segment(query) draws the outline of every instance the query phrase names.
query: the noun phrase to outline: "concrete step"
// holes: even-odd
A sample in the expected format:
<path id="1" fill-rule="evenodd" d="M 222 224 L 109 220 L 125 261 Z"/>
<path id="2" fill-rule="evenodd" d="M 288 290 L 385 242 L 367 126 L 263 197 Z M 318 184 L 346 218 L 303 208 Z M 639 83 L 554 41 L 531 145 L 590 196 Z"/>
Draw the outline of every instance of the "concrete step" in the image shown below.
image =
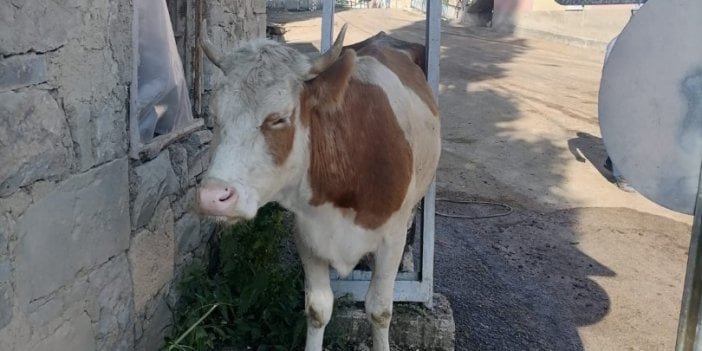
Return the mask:
<path id="1" fill-rule="evenodd" d="M 452 310 L 449 301 L 444 295 L 434 293 L 433 302 L 433 308 L 429 309 L 423 305 L 412 303 L 395 303 L 390 331 L 391 350 L 413 351 L 417 350 L 426 351 L 453 351 L 455 347 L 455 327 Z M 331 322 L 327 329 L 326 340 L 334 342 L 334 345 L 327 350 L 350 350 L 363 351 L 371 349 L 371 329 L 362 304 L 353 304 L 336 306 Z"/>

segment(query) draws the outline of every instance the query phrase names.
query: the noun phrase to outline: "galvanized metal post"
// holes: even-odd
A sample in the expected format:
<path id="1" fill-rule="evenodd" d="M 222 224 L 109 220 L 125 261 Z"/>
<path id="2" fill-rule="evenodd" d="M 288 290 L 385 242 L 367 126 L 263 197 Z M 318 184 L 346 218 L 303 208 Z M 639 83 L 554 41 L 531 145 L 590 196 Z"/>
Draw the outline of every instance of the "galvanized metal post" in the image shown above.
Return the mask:
<path id="1" fill-rule="evenodd" d="M 435 210 L 436 188 L 434 179 L 423 201 L 422 226 L 422 268 L 421 275 L 422 283 L 426 296 L 425 304 L 430 308 L 433 302 L 433 275 L 434 253 L 435 229 Z M 426 28 L 425 37 L 427 80 L 429 85 L 438 104 L 439 89 L 439 73 L 441 22 L 441 0 L 430 0 L 427 2 L 426 21 Z"/>
<path id="2" fill-rule="evenodd" d="M 691 238 L 688 254 L 688 259 L 681 309 L 680 314 L 676 347 L 676 351 L 698 351 L 702 349 L 699 326 L 702 321 L 702 247 L 702 172 L 700 172 L 700 179 L 698 185 L 698 190 L 694 213 L 694 217 Z"/>
<path id="3" fill-rule="evenodd" d="M 321 48 L 321 52 L 324 53 L 331 47 L 333 38 L 334 30 L 333 22 L 334 16 L 334 7 L 335 5 L 334 0 L 323 0 L 322 23 Z"/>

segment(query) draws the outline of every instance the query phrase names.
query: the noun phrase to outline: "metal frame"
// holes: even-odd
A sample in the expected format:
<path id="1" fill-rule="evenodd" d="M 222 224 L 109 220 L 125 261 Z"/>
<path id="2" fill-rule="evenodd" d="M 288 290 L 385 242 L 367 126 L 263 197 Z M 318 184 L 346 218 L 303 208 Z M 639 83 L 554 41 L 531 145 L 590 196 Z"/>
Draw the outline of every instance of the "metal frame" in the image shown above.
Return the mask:
<path id="1" fill-rule="evenodd" d="M 394 293 L 394 301 L 421 302 L 431 308 L 433 300 L 433 273 L 435 226 L 435 206 L 436 192 L 435 181 L 433 181 L 423 201 L 420 230 L 422 246 L 422 261 L 419 273 L 398 273 L 395 284 Z M 426 49 L 427 80 L 436 101 L 438 101 L 441 18 L 442 0 L 427 0 L 425 45 Z M 360 301 L 364 299 L 369 286 L 372 273 L 367 271 L 354 271 L 348 278 L 341 278 L 332 272 L 332 287 L 336 296 L 351 294 L 355 300 Z M 334 0 L 324 0 L 322 15 L 321 52 L 327 51 L 331 46 L 333 38 Z"/>
<path id="2" fill-rule="evenodd" d="M 702 323 L 702 223 L 702 172 L 701 170 L 697 196 L 694 211 L 694 216 L 686 272 L 678 329 L 676 345 L 676 351 L 683 351 L 702 350 L 702 341 L 700 337 L 700 327 Z"/>

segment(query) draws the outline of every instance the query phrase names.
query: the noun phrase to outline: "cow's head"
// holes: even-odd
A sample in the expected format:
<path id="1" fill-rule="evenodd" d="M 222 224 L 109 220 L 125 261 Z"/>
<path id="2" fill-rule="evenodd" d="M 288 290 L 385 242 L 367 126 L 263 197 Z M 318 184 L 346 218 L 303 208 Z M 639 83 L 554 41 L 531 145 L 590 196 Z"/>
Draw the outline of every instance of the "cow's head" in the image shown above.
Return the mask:
<path id="1" fill-rule="evenodd" d="M 258 40 L 247 43 L 229 55 L 225 55 L 215 48 L 206 38 L 203 42 L 203 49 L 208 58 L 224 72 L 225 80 L 215 88 L 209 107 L 215 119 L 214 136 L 210 166 L 198 190 L 198 208 L 201 213 L 220 221 L 233 222 L 243 218 L 252 218 L 260 206 L 275 199 L 276 195 L 292 184 L 299 184 L 309 164 L 305 151 L 308 147 L 308 134 L 302 124 L 301 96 L 315 78 L 320 78 L 337 60 L 342 50 L 346 25 L 340 32 L 332 48 L 324 54 L 311 58 L 288 46 L 269 40 Z"/>

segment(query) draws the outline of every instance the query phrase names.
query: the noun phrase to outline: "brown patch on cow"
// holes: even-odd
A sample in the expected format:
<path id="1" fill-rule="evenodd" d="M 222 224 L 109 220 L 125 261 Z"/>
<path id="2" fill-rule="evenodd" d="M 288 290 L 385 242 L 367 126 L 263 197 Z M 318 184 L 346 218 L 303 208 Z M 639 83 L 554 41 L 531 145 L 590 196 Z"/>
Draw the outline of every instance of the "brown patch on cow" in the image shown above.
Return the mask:
<path id="1" fill-rule="evenodd" d="M 373 57 L 396 74 L 404 86 L 412 90 L 429 108 L 435 116 L 438 116 L 438 109 L 433 95 L 426 81 L 424 74 L 419 66 L 411 59 L 410 54 L 391 47 L 384 47 L 377 44 L 371 43 L 358 51 L 358 56 L 368 56 Z"/>
<path id="2" fill-rule="evenodd" d="M 386 93 L 379 87 L 349 77 L 356 60 L 347 59 L 353 51 L 348 50 L 330 69 L 306 84 L 301 103 L 301 115 L 310 132 L 310 181 L 313 194 L 310 204 L 318 206 L 328 202 L 339 208 L 355 210 L 355 223 L 369 229 L 379 228 L 402 206 L 412 175 L 412 150 L 394 114 Z M 342 94 L 337 96 L 339 85 L 343 87 Z"/>
<path id="3" fill-rule="evenodd" d="M 276 165 L 280 166 L 286 161 L 292 150 L 295 132 L 294 122 L 295 114 L 294 110 L 287 120 L 281 119 L 284 117 L 277 113 L 272 114 L 266 117 L 266 118 L 261 126 L 261 131 L 264 136 L 269 151 Z"/>

